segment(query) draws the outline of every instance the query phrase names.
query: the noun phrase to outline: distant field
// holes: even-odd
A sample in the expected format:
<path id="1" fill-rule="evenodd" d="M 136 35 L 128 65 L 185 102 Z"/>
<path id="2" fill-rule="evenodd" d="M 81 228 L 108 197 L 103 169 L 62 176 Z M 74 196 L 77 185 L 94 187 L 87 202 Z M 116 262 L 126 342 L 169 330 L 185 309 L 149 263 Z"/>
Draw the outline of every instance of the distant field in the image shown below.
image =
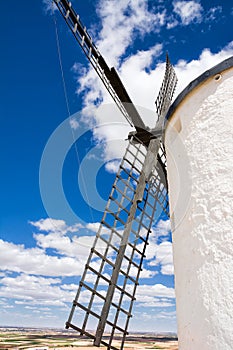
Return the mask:
<path id="1" fill-rule="evenodd" d="M 14 328 L 0 328 L 0 349 L 32 349 L 30 348 L 44 350 L 48 349 L 71 350 L 85 350 L 89 349 L 96 350 L 97 348 L 92 346 L 92 341 L 78 335 L 71 331 L 43 329 L 44 330 L 22 328 L 18 329 Z M 172 335 L 172 336 L 144 334 L 132 334 L 125 343 L 124 348 L 128 350 L 138 350 L 142 349 L 144 350 L 155 349 L 178 350 L 178 346 L 176 337 Z M 105 349 L 105 346 L 100 348 Z M 117 347 L 117 342 L 115 344 Z"/>

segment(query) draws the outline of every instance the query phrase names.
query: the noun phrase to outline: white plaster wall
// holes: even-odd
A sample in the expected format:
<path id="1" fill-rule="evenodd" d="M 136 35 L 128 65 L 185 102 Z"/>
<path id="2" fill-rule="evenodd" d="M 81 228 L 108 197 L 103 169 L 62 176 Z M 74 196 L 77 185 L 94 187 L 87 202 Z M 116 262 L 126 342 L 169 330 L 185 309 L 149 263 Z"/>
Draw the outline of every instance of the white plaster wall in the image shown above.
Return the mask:
<path id="1" fill-rule="evenodd" d="M 221 79 L 216 80 L 217 76 L 209 78 L 206 82 L 201 84 L 184 99 L 172 116 L 166 130 L 165 139 L 165 145 L 167 153 L 168 179 L 173 237 L 173 247 L 178 330 L 179 350 L 233 350 L 233 344 L 233 178 L 233 69 L 229 69 L 221 73 Z"/>

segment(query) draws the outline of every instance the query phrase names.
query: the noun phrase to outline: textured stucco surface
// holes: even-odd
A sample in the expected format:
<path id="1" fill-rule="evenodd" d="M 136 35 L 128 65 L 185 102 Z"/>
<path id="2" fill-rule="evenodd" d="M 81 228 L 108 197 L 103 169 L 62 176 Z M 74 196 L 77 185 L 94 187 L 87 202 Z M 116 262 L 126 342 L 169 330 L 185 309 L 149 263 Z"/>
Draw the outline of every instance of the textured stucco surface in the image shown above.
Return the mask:
<path id="1" fill-rule="evenodd" d="M 178 328 L 179 350 L 233 350 L 233 344 L 233 68 L 221 73 L 220 79 L 216 76 L 210 78 L 192 91 L 180 104 L 170 119 L 165 136 L 165 145 L 167 153 L 169 191 L 173 237 L 173 247 Z"/>

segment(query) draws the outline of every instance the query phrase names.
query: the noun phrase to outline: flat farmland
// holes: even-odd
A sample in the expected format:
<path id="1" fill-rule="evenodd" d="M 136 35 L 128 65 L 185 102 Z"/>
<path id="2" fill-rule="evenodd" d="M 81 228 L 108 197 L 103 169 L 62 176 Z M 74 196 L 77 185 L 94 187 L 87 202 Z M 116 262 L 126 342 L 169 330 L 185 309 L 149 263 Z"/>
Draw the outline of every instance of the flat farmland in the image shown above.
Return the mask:
<path id="1" fill-rule="evenodd" d="M 12 328 L 0 328 L 0 349 L 27 349 L 50 350 L 48 349 L 61 350 L 95 350 L 99 348 L 93 346 L 92 341 L 72 331 L 44 329 L 13 328 Z M 130 335 L 125 343 L 124 349 L 129 350 L 141 350 L 139 349 L 147 350 L 151 349 L 178 350 L 178 345 L 176 336 L 172 334 L 149 334 L 135 333 Z M 116 339 L 113 345 L 119 347 L 120 343 Z M 101 345 L 100 349 L 105 349 L 107 348 Z M 107 335 L 105 335 L 106 339 Z"/>

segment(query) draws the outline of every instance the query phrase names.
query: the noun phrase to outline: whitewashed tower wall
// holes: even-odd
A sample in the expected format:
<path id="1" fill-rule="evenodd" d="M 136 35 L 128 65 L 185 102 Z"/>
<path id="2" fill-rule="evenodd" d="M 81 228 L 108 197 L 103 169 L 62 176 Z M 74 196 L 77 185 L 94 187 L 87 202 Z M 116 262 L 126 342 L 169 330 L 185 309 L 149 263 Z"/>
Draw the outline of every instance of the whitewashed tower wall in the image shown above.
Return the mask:
<path id="1" fill-rule="evenodd" d="M 168 177 L 171 218 L 173 238 L 173 246 L 178 328 L 179 350 L 232 350 L 233 346 L 233 56 L 205 73 L 189 85 L 178 98 L 169 111 L 165 137 L 165 144 L 167 155 Z"/>

